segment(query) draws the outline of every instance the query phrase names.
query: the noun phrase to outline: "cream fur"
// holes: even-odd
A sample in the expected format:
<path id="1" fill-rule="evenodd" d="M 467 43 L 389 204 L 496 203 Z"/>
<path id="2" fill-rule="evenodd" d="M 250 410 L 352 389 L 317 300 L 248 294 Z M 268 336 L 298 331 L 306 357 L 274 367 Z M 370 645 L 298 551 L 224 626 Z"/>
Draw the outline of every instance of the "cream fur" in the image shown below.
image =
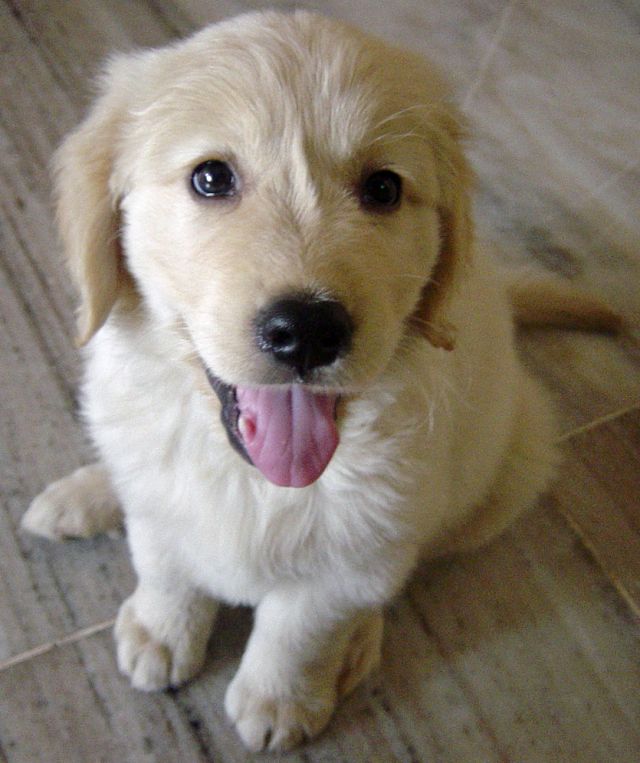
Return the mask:
<path id="1" fill-rule="evenodd" d="M 249 749 L 286 749 L 324 728 L 340 695 L 352 689 L 380 658 L 380 609 L 400 590 L 421 554 L 443 553 L 484 543 L 533 502 L 552 474 L 553 428 L 544 395 L 515 357 L 509 306 L 486 253 L 474 246 L 469 211 L 469 172 L 459 143 L 464 130 L 438 78 L 424 62 L 334 21 L 305 13 L 247 15 L 206 29 L 185 42 L 160 50 L 115 58 L 108 68 L 97 105 L 58 153 L 60 222 L 70 266 L 82 296 L 80 330 L 86 357 L 84 412 L 102 462 L 66 479 L 37 499 L 23 521 L 27 529 L 47 535 L 90 534 L 118 521 L 113 492 L 120 498 L 139 587 L 122 607 L 116 630 L 119 666 L 139 689 L 157 689 L 183 682 L 198 672 L 219 600 L 256 606 L 255 629 L 226 698 L 227 711 Z M 282 293 L 311 288 L 344 302 L 357 328 L 350 354 L 315 373 L 314 385 L 341 391 L 340 446 L 321 479 L 303 490 L 272 486 L 230 448 L 219 420 L 219 405 L 204 376 L 203 362 L 228 383 L 284 383 L 290 380 L 256 349 L 250 328 L 254 312 Z M 243 181 L 239 199 L 203 203 L 188 190 L 191 169 L 209 157 L 231 161 Z M 377 214 L 363 209 L 353 193 L 365 169 L 387 167 L 403 176 L 404 198 L 398 210 Z"/>

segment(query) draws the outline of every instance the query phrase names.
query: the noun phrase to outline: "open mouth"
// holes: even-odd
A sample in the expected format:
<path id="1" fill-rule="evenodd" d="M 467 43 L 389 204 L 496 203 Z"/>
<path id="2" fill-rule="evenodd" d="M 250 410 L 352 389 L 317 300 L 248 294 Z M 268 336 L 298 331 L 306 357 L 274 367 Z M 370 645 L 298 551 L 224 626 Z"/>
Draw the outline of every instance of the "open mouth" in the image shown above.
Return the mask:
<path id="1" fill-rule="evenodd" d="M 309 387 L 301 383 L 281 386 L 269 385 L 250 387 L 234 386 L 224 383 L 207 369 L 207 377 L 222 405 L 221 418 L 231 444 L 244 459 L 256 467 L 270 481 L 279 486 L 304 487 L 316 481 L 324 471 L 336 450 L 339 440 L 336 420 L 337 394 L 313 392 Z"/>

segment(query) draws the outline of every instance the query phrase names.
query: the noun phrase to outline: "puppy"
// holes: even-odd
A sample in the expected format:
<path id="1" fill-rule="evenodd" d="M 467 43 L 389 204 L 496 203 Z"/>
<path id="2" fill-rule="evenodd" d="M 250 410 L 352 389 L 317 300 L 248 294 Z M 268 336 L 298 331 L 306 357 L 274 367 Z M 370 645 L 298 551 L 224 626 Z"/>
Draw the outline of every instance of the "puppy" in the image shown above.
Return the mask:
<path id="1" fill-rule="evenodd" d="M 255 626 L 225 701 L 226 711 L 249 749 L 285 750 L 324 729 L 339 698 L 353 689 L 379 661 L 383 606 L 400 590 L 419 558 L 475 547 L 502 531 L 548 484 L 555 460 L 554 429 L 545 396 L 516 358 L 509 300 L 486 255 L 475 245 L 470 210 L 471 173 L 461 146 L 465 129 L 437 74 L 421 60 L 335 21 L 300 11 L 289 16 L 269 11 L 225 21 L 166 48 L 116 57 L 108 65 L 96 105 L 56 155 L 59 221 L 71 274 L 80 291 L 79 342 L 85 346 L 84 414 L 101 460 L 54 484 L 34 501 L 23 526 L 48 537 L 87 536 L 125 522 L 139 586 L 121 608 L 115 630 L 119 666 L 137 689 L 152 690 L 179 685 L 199 672 L 219 601 L 255 606 Z"/>

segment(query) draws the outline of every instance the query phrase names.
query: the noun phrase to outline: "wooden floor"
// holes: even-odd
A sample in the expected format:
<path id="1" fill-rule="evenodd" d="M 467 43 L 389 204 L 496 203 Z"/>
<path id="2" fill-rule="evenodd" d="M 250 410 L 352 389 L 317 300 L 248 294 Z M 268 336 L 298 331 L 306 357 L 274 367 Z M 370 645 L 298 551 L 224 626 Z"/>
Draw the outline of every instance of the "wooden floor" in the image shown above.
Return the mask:
<path id="1" fill-rule="evenodd" d="M 629 763 L 640 760 L 640 199 L 640 9 L 634 0 L 385 0 L 329 0 L 315 3 L 270 1 L 268 6 L 318 8 L 426 53 L 449 72 L 475 129 L 470 148 L 479 179 L 477 213 L 482 230 L 496 240 L 509 263 L 551 270 L 602 295 L 629 318 L 629 331 L 620 338 L 537 331 L 521 336 L 526 360 L 553 390 L 565 434 L 565 464 L 550 495 L 502 539 L 483 552 L 420 569 L 404 593 L 388 610 L 382 670 L 342 706 L 328 731 L 289 760 L 319 762 L 397 761 Z M 50 206 L 52 149 L 79 118 L 89 98 L 88 78 L 108 51 L 162 43 L 209 21 L 264 4 L 238 0 L 73 0 L 1 0 L 0 5 L 0 402 L 2 507 L 0 513 L 0 762 L 248 761 L 223 713 L 222 699 L 250 627 L 250 612 L 226 610 L 215 634 L 204 675 L 182 690 L 156 695 L 137 694 L 117 672 L 109 623 L 134 583 L 123 538 L 55 545 L 26 536 L 19 529 L 20 518 L 31 498 L 48 483 L 91 457 L 75 415 L 76 355 L 72 345 L 74 296 L 61 266 Z"/>

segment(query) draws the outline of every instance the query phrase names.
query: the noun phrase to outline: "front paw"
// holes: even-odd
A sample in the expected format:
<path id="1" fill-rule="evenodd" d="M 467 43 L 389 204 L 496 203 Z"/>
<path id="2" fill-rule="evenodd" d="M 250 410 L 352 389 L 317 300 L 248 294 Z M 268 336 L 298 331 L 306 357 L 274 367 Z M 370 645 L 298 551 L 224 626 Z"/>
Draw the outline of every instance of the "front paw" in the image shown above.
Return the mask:
<path id="1" fill-rule="evenodd" d="M 176 622 L 174 627 L 160 629 L 149 624 L 144 625 L 136 614 L 135 594 L 121 606 L 116 622 L 114 631 L 117 644 L 118 667 L 122 673 L 130 678 L 133 687 L 145 691 L 154 691 L 179 686 L 192 678 L 199 672 L 205 659 L 208 630 L 191 632 L 185 625 Z"/>
<path id="2" fill-rule="evenodd" d="M 335 708 L 336 692 L 333 687 L 325 686 L 319 681 L 314 681 L 315 687 L 307 685 L 294 689 L 284 684 L 280 687 L 273 687 L 268 692 L 263 685 L 259 675 L 250 677 L 241 667 L 226 691 L 225 708 L 245 746 L 254 753 L 265 750 L 284 752 L 317 735 L 325 728 Z"/>

